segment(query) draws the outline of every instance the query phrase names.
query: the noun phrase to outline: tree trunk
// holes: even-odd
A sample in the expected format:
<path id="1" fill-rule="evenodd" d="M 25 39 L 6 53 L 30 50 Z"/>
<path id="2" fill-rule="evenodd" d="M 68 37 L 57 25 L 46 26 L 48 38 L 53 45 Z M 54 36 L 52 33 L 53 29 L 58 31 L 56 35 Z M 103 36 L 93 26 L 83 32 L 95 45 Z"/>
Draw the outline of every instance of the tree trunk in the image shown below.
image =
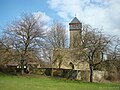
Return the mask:
<path id="1" fill-rule="evenodd" d="M 21 75 L 25 74 L 24 73 L 24 69 L 21 69 Z"/>
<path id="2" fill-rule="evenodd" d="M 51 65 L 51 75 L 53 78 L 53 65 Z"/>
<path id="3" fill-rule="evenodd" d="M 93 67 L 90 63 L 90 82 L 93 82 Z"/>
<path id="4" fill-rule="evenodd" d="M 24 62 L 25 61 L 21 60 L 21 75 L 25 74 L 24 73 Z"/>

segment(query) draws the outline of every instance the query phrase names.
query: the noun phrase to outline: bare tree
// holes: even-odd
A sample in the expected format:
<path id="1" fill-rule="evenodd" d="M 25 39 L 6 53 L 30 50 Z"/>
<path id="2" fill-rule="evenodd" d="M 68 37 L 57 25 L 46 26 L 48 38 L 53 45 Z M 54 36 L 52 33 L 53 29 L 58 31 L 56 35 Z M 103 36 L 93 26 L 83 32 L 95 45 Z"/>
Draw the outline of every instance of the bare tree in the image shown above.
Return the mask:
<path id="1" fill-rule="evenodd" d="M 120 38 L 116 37 L 115 37 L 112 42 L 109 49 L 108 54 L 108 59 L 111 60 L 119 60 L 120 54 Z"/>
<path id="2" fill-rule="evenodd" d="M 54 50 L 58 48 L 65 48 L 67 45 L 67 37 L 65 28 L 62 23 L 57 22 L 53 22 L 53 24 L 52 24 L 50 29 L 47 33 L 46 36 L 47 34 L 46 39 L 46 43 L 44 49 L 46 48 L 47 49 L 43 51 L 48 54 L 44 56 L 47 56 L 47 59 L 50 60 L 51 64 L 51 67 L 56 60 L 53 60 L 53 58 Z M 53 74 L 54 73 L 50 74 L 53 75 Z"/>
<path id="3" fill-rule="evenodd" d="M 41 21 L 41 16 L 42 18 L 41 14 L 39 17 L 35 17 L 34 15 L 29 13 L 30 14 L 23 14 L 23 15 L 20 19 L 13 22 L 6 28 L 5 35 L 6 37 L 11 39 L 11 46 L 14 50 L 18 51 L 21 55 L 21 60 L 20 58 L 21 66 L 22 69 L 21 70 L 22 75 L 24 72 L 24 67 L 25 63 L 27 63 L 26 57 L 28 56 L 27 53 L 31 51 L 36 51 L 36 50 L 41 47 L 39 47 L 42 41 L 42 39 L 44 35 L 43 29 L 44 25 L 44 23 L 45 22 Z"/>
<path id="4" fill-rule="evenodd" d="M 50 29 L 47 33 L 47 42 L 54 48 L 65 48 L 67 43 L 67 39 L 66 30 L 64 26 L 63 27 L 62 23 L 57 22 L 53 22 L 53 24 L 52 24 Z"/>
<path id="5" fill-rule="evenodd" d="M 107 59 L 104 66 L 107 71 L 108 71 L 109 75 L 107 79 L 112 80 L 120 80 L 120 76 L 119 78 L 120 74 L 120 38 L 116 37 L 115 37 L 112 42 L 108 51 L 107 55 Z"/>
<path id="6" fill-rule="evenodd" d="M 11 59 L 13 55 L 11 46 L 9 45 L 12 43 L 8 42 L 8 39 L 7 38 L 1 37 L 0 40 L 0 53 L 1 53 L 0 57 L 1 61 L 0 59 L 1 63 L 0 64 L 4 64 L 2 65 L 6 64 L 9 60 L 10 59 Z M 8 59 L 8 57 L 9 57 L 9 58 Z"/>
<path id="7" fill-rule="evenodd" d="M 93 70 L 95 66 L 101 63 L 104 59 L 104 54 L 107 50 L 107 46 L 109 45 L 111 38 L 106 37 L 102 32 L 97 29 L 93 29 L 92 27 L 87 25 L 87 26 L 84 27 L 83 30 L 82 45 L 83 53 L 87 60 L 88 60 L 90 71 L 90 82 L 93 82 Z"/>

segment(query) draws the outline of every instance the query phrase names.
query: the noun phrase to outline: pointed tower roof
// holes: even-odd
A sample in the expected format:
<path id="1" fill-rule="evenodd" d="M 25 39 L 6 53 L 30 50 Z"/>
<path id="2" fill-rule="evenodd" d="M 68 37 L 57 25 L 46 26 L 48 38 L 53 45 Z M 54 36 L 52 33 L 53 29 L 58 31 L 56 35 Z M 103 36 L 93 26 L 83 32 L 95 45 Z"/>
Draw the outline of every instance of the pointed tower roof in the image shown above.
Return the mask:
<path id="1" fill-rule="evenodd" d="M 74 19 L 69 23 L 80 23 L 80 21 L 76 18 L 78 17 L 74 17 Z"/>

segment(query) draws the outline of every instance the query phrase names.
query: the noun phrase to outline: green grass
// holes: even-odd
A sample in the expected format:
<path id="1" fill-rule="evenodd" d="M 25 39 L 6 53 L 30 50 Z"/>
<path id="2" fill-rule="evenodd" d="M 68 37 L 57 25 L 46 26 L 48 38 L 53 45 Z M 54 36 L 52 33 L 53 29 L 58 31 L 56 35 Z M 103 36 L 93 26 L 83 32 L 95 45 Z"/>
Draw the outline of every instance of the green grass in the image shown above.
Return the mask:
<path id="1" fill-rule="evenodd" d="M 8 75 L 0 73 L 0 90 L 120 90 L 120 84 L 111 83 L 111 84 L 95 83 L 88 83 L 75 81 L 63 79 L 58 79 L 42 76 L 34 75 L 36 76 L 16 76 Z"/>

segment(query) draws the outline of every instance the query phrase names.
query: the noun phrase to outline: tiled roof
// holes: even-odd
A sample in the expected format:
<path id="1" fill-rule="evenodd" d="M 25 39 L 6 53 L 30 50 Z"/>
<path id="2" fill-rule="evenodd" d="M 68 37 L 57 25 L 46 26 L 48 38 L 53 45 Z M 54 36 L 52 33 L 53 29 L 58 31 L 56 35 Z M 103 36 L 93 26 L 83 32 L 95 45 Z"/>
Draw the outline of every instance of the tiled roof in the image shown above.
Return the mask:
<path id="1" fill-rule="evenodd" d="M 80 23 L 80 22 L 76 17 L 69 23 Z"/>

